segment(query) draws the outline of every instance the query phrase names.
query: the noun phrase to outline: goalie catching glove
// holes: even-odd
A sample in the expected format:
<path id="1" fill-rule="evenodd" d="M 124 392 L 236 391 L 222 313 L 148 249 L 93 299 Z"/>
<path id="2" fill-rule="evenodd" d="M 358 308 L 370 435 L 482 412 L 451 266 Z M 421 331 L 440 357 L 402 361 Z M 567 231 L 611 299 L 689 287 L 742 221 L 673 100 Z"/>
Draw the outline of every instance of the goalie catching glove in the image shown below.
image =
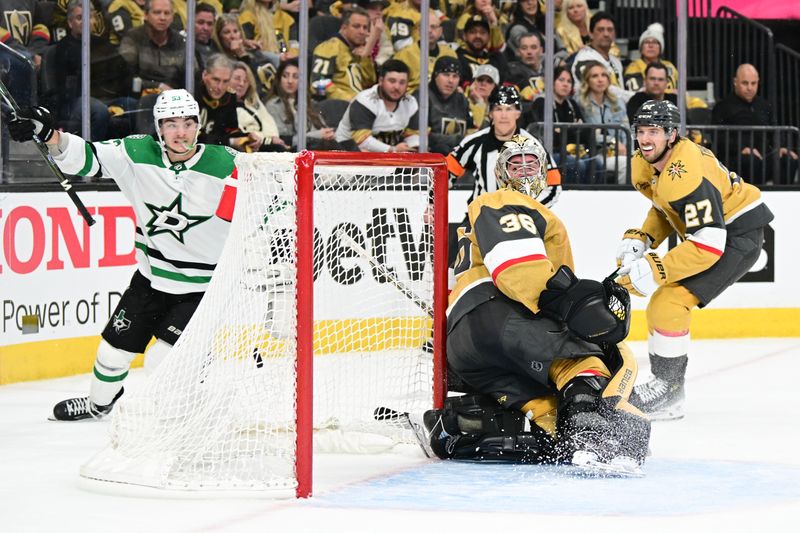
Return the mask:
<path id="1" fill-rule="evenodd" d="M 621 267 L 618 272 L 617 282 L 631 293 L 642 297 L 646 297 L 653 293 L 661 286 L 667 283 L 667 274 L 664 266 L 659 256 L 655 252 L 651 252 L 625 266 Z"/>
<path id="2" fill-rule="evenodd" d="M 645 252 L 652 245 L 653 241 L 646 233 L 638 229 L 630 229 L 625 232 L 618 248 L 616 258 L 618 267 L 623 267 L 628 265 L 634 261 L 643 257 Z"/>
<path id="3" fill-rule="evenodd" d="M 610 279 L 601 282 L 585 279 L 578 279 L 568 266 L 562 265 L 548 281 L 546 288 L 539 296 L 539 307 L 542 315 L 565 323 L 570 332 L 584 340 L 595 343 L 617 343 L 627 338 L 630 322 L 630 297 L 622 287 Z"/>

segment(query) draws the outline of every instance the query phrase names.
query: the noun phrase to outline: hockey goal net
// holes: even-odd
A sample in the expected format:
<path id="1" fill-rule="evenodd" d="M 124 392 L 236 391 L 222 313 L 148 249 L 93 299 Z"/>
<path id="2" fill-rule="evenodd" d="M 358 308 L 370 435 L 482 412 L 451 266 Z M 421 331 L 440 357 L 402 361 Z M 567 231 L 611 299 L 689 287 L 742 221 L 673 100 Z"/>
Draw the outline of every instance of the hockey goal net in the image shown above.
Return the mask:
<path id="1" fill-rule="evenodd" d="M 443 394 L 443 331 L 446 294 L 447 171 L 441 156 L 304 152 L 300 154 L 244 154 L 237 157 L 238 193 L 230 234 L 208 290 L 191 321 L 163 363 L 141 385 L 121 398 L 111 417 L 110 444 L 81 468 L 81 476 L 96 481 L 183 491 L 260 491 L 310 496 L 312 451 L 361 452 L 385 451 L 400 443 L 414 443 L 414 436 L 401 419 L 376 420 L 376 409 L 384 407 L 400 412 L 419 412 L 440 404 Z"/>

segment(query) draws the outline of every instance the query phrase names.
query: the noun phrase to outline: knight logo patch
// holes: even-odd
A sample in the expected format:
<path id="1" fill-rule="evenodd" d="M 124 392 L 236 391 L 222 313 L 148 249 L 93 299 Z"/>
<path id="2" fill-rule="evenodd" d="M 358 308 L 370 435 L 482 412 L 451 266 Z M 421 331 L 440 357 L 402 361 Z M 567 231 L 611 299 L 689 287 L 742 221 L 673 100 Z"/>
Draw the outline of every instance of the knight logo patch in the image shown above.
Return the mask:
<path id="1" fill-rule="evenodd" d="M 672 179 L 672 180 L 679 179 L 687 172 L 685 166 L 683 162 L 679 160 L 671 163 L 667 170 L 668 174 Z"/>
<path id="2" fill-rule="evenodd" d="M 23 44 L 28 44 L 33 28 L 33 18 L 30 11 L 26 11 L 10 10 L 3 13 L 5 20 L 5 26 L 14 39 Z"/>

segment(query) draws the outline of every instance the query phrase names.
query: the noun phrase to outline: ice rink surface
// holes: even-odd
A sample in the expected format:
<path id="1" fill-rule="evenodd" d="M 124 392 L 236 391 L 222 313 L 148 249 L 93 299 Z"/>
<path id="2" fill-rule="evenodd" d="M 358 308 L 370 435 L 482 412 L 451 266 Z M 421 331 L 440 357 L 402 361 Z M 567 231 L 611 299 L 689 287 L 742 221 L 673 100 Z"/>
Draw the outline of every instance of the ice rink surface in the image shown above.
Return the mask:
<path id="1" fill-rule="evenodd" d="M 619 532 L 800 532 L 797 518 L 800 508 L 800 339 L 736 339 L 693 341 L 688 371 L 686 419 L 653 424 L 652 455 L 645 464 L 646 477 L 639 479 L 588 479 L 573 477 L 556 467 L 456 463 L 425 459 L 417 450 L 373 456 L 316 455 L 315 460 L 315 496 L 308 500 L 134 498 L 89 492 L 80 486 L 78 467 L 107 442 L 108 422 L 59 423 L 46 421 L 54 402 L 88 392 L 88 375 L 0 387 L 0 532 L 84 533 L 249 531 L 316 532 L 461 531 L 494 533 L 500 531 Z M 645 342 L 630 343 L 641 362 L 640 379 L 647 373 Z M 129 388 L 144 376 L 133 372 Z"/>

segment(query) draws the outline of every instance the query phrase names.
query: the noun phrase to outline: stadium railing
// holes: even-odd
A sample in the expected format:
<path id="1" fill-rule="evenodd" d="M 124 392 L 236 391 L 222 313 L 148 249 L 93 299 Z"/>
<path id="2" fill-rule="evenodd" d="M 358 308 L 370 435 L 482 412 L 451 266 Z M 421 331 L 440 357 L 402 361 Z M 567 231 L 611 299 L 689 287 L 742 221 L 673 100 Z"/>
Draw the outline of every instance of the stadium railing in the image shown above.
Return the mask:
<path id="1" fill-rule="evenodd" d="M 775 114 L 779 123 L 800 126 L 800 53 L 778 43 L 775 47 L 775 61 L 778 74 L 775 78 L 776 89 Z"/>
<path id="2" fill-rule="evenodd" d="M 798 182 L 797 170 L 799 161 L 790 154 L 800 155 L 800 129 L 793 126 L 740 126 L 718 125 L 691 125 L 690 130 L 698 132 L 700 136 L 700 144 L 710 149 L 729 169 L 734 170 L 749 182 L 764 181 L 759 186 L 773 186 L 777 187 L 796 186 Z M 742 147 L 755 148 L 761 154 L 761 158 L 750 156 L 742 153 Z"/>

